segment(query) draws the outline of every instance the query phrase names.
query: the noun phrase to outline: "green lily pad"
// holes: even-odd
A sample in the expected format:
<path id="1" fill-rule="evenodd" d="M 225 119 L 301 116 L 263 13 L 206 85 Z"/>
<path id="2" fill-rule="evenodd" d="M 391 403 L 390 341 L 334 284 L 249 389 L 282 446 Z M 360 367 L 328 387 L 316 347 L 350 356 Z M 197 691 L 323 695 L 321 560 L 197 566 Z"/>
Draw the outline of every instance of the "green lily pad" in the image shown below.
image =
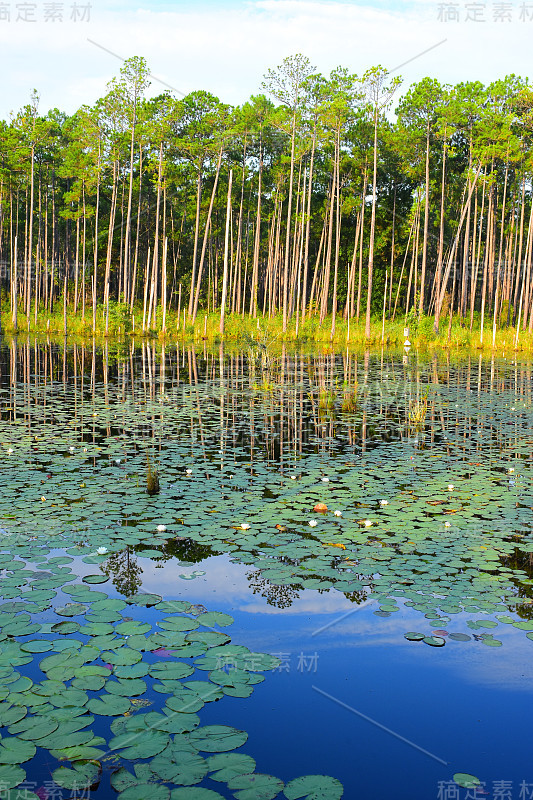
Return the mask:
<path id="1" fill-rule="evenodd" d="M 455 783 L 463 788 L 473 788 L 481 785 L 480 780 L 476 777 L 472 775 L 465 773 L 455 773 L 453 776 L 453 780 Z"/>
<path id="2" fill-rule="evenodd" d="M 55 611 L 58 615 L 67 617 L 71 617 L 80 615 L 85 613 L 88 607 L 80 603 L 69 603 L 64 606 L 55 608 Z"/>
<path id="3" fill-rule="evenodd" d="M 249 737 L 247 733 L 229 726 L 219 725 L 208 725 L 200 728 L 190 733 L 189 738 L 198 750 L 206 752 L 216 753 L 227 752 L 235 749 L 243 745 Z"/>
<path id="4" fill-rule="evenodd" d="M 141 653 L 128 647 L 123 647 L 116 651 L 107 651 L 101 654 L 102 660 L 118 666 L 131 666 L 141 661 L 142 657 Z"/>
<path id="5" fill-rule="evenodd" d="M 9 731 L 11 734 L 16 735 L 21 739 L 36 741 L 56 731 L 59 725 L 57 721 L 40 716 L 27 717 L 16 723 L 10 726 Z"/>
<path id="6" fill-rule="evenodd" d="M 170 747 L 160 755 L 153 759 L 151 763 L 151 768 L 156 775 L 163 781 L 185 786 L 190 786 L 201 782 L 209 770 L 206 761 L 198 754 L 182 751 L 175 747 Z"/>
<path id="7" fill-rule="evenodd" d="M 129 678 L 131 679 L 113 680 L 108 680 L 106 683 L 106 691 L 112 694 L 120 695 L 126 697 L 134 697 L 144 694 L 147 688 L 145 681 L 139 678 Z"/>
<path id="8" fill-rule="evenodd" d="M 14 788 L 20 784 L 26 779 L 26 771 L 15 764 L 0 764 L 0 785 L 3 791 L 8 791 Z"/>
<path id="9" fill-rule="evenodd" d="M 196 618 L 200 625 L 207 627 L 212 627 L 217 626 L 224 627 L 230 625 L 234 622 L 234 618 L 227 614 L 220 612 L 207 612 L 201 614 Z"/>
<path id="10" fill-rule="evenodd" d="M 428 636 L 423 638 L 423 641 L 427 644 L 434 647 L 442 647 L 447 643 L 443 637 L 435 636 Z"/>
<path id="11" fill-rule="evenodd" d="M 207 764 L 211 779 L 220 782 L 227 782 L 238 775 L 253 773 L 255 769 L 256 763 L 252 757 L 241 753 L 220 753 L 207 758 Z"/>
<path id="12" fill-rule="evenodd" d="M 99 767 L 91 763 L 84 764 L 74 764 L 73 770 L 61 766 L 52 773 L 53 780 L 60 786 L 66 789 L 78 790 L 88 788 L 95 784 L 98 779 L 100 772 Z"/>
<path id="13" fill-rule="evenodd" d="M 35 641 L 26 642 L 23 644 L 21 644 L 21 648 L 24 652 L 35 653 L 40 653 L 47 652 L 53 649 L 53 646 L 52 642 L 45 640 L 33 640 Z"/>
<path id="14" fill-rule="evenodd" d="M 186 788 L 179 788 L 172 791 L 170 796 L 170 800 L 224 800 L 223 796 L 218 792 L 200 787 L 188 787 Z"/>
<path id="15" fill-rule="evenodd" d="M 320 775 L 308 775 L 293 780 L 286 784 L 284 791 L 287 800 L 298 800 L 305 798 L 305 800 L 339 800 L 343 795 L 344 790 L 342 784 L 338 780 L 328 776 Z"/>
<path id="16" fill-rule="evenodd" d="M 130 709 L 131 704 L 129 699 L 117 695 L 105 694 L 102 697 L 90 699 L 86 706 L 90 712 L 96 714 L 104 716 L 119 716 L 124 714 Z"/>
<path id="17" fill-rule="evenodd" d="M 58 623 L 51 626 L 52 632 L 61 634 L 62 635 L 68 635 L 77 632 L 81 630 L 81 626 L 79 623 L 72 621 L 66 621 Z"/>
<path id="18" fill-rule="evenodd" d="M 157 755 L 167 748 L 169 741 L 169 735 L 159 730 L 151 729 L 147 729 L 138 733 L 126 733 L 116 736 L 110 742 L 108 747 L 112 750 L 121 750 L 120 755 L 124 758 L 130 760 L 150 758 Z"/>
<path id="19" fill-rule="evenodd" d="M 236 776 L 228 782 L 228 787 L 234 794 L 237 800 L 273 800 L 284 787 L 283 781 L 272 776 L 258 773 L 254 773 Z"/>
<path id="20" fill-rule="evenodd" d="M 33 742 L 23 740 L 16 737 L 4 739 L 0 742 L 0 764 L 6 764 L 19 765 L 31 759 L 35 754 L 36 748 Z"/>
<path id="21" fill-rule="evenodd" d="M 82 581 L 85 583 L 90 584 L 102 584 L 108 582 L 110 578 L 106 575 L 100 574 L 93 574 L 82 577 Z"/>
<path id="22" fill-rule="evenodd" d="M 171 796 L 170 791 L 167 787 L 151 783 L 140 783 L 126 789 L 118 795 L 118 800 L 146 800 L 150 797 L 150 800 L 169 800 L 170 796 Z"/>
<path id="23" fill-rule="evenodd" d="M 148 607 L 153 606 L 161 602 L 162 600 L 161 596 L 153 594 L 145 593 L 139 593 L 126 598 L 127 602 L 131 604 L 135 604 L 140 606 L 144 606 Z"/>

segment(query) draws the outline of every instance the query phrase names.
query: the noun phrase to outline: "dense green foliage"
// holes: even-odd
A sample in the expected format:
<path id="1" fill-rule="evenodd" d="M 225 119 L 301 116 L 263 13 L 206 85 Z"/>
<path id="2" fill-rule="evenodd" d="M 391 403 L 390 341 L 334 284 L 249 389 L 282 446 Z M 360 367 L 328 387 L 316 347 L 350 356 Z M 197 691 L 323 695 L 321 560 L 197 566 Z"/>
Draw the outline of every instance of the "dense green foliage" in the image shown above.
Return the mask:
<path id="1" fill-rule="evenodd" d="M 201 90 L 176 100 L 169 92 L 147 100 L 148 68 L 143 58 L 129 58 L 103 98 L 69 117 L 55 109 L 40 117 L 38 93 L 10 122 L 0 122 L 0 257 L 13 327 L 50 314 L 62 296 L 64 313 L 80 311 L 95 331 L 100 303 L 107 332 L 118 313 L 126 331 L 136 313 L 136 328 L 166 330 L 168 311 L 179 312 L 183 327 L 194 321 L 200 309 L 261 317 L 282 313 L 284 330 L 315 315 L 322 325 L 328 315 L 333 337 L 337 317 L 364 319 L 368 339 L 372 314 L 392 319 L 405 314 L 412 326 L 424 315 L 433 315 L 436 330 L 444 317 L 456 315 L 467 328 L 475 323 L 533 329 L 531 274 L 533 232 L 531 199 L 533 94 L 527 82 L 513 75 L 487 86 L 472 82 L 449 86 L 427 77 L 404 92 L 393 117 L 390 110 L 400 82 L 378 66 L 358 77 L 339 67 L 325 78 L 300 54 L 266 74 L 261 93 L 236 108 Z"/>

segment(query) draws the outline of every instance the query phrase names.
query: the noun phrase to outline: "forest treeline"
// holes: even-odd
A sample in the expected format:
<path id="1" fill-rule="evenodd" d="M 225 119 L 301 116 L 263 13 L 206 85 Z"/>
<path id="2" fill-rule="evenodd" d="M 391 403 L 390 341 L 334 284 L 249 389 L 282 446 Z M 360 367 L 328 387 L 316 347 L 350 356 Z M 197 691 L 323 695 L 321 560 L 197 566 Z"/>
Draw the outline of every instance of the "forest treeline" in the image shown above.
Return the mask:
<path id="1" fill-rule="evenodd" d="M 527 81 L 512 75 L 486 86 L 476 81 L 447 86 L 427 77 L 400 94 L 401 80 L 378 65 L 359 77 L 340 67 L 325 78 L 303 55 L 295 55 L 267 73 L 257 95 L 233 108 L 206 91 L 195 91 L 180 99 L 167 92 L 148 99 L 149 71 L 143 57 L 128 59 L 101 99 L 69 116 L 56 109 L 40 116 L 38 92 L 8 121 L 0 122 L 0 255 L 4 311 L 15 329 L 23 317 L 28 326 L 60 303 L 65 313 L 81 314 L 88 328 L 109 330 L 110 318 L 135 329 L 165 331 L 170 313 L 186 328 L 200 312 L 228 314 L 259 317 L 279 315 L 284 327 L 298 327 L 311 317 L 330 326 L 333 338 L 337 319 L 363 320 L 368 339 L 372 317 L 422 321 L 438 330 L 444 316 L 459 318 L 465 327 L 488 325 L 533 330 L 533 286 L 531 270 L 533 243 L 533 92 Z"/>

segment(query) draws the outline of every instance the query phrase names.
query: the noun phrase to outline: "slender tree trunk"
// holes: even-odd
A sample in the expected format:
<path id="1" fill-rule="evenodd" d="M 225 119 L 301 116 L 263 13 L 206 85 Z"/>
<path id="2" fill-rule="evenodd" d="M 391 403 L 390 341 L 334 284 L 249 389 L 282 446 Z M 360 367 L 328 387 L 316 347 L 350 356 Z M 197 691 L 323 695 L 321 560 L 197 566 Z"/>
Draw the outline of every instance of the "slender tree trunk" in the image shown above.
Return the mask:
<path id="1" fill-rule="evenodd" d="M 373 277 L 374 247 L 376 210 L 377 198 L 377 144 L 378 122 L 378 108 L 376 103 L 374 114 L 374 131 L 373 154 L 373 190 L 371 219 L 369 249 L 368 272 L 367 301 L 365 323 L 365 339 L 370 339 L 372 289 Z"/>
<path id="2" fill-rule="evenodd" d="M 231 200 L 233 173 L 230 169 L 229 177 L 227 198 L 226 215 L 225 241 L 224 256 L 223 281 L 219 331 L 221 336 L 224 336 L 225 314 L 225 309 L 227 297 L 228 269 L 229 247 L 229 240 L 231 213 Z"/>

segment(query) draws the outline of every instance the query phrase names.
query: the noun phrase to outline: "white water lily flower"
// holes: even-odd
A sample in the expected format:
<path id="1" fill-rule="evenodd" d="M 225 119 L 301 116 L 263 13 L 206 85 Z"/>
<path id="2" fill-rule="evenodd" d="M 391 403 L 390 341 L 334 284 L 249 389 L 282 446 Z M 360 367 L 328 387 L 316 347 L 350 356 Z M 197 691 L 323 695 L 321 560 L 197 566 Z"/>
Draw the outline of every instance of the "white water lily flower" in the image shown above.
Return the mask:
<path id="1" fill-rule="evenodd" d="M 75 449 L 72 445 L 70 448 L 69 446 L 69 452 L 73 453 Z"/>
<path id="2" fill-rule="evenodd" d="M 451 523 L 448 521 L 447 521 L 444 523 L 445 527 L 451 527 Z"/>
<path id="3" fill-rule="evenodd" d="M 7 454 L 12 454 L 13 452 L 13 448 L 8 448 L 7 450 Z"/>
<path id="4" fill-rule="evenodd" d="M 373 525 L 373 521 L 366 519 L 364 522 L 365 527 L 369 527 Z"/>
<path id="5" fill-rule="evenodd" d="M 296 480 L 296 476 L 294 475 L 292 475 L 290 476 L 291 480 Z"/>
<path id="6" fill-rule="evenodd" d="M 157 531 L 160 532 L 165 532 L 167 529 L 165 525 L 164 524 L 161 524 L 157 525 Z"/>
<path id="7" fill-rule="evenodd" d="M 316 527 L 318 523 L 317 522 L 315 519 L 310 519 L 308 523 L 310 527 Z"/>
<path id="8" fill-rule="evenodd" d="M 450 491 L 454 490 L 454 486 L 453 484 L 449 484 L 448 486 L 448 490 Z"/>
<path id="9" fill-rule="evenodd" d="M 324 482 L 329 482 L 330 479 L 327 477 L 322 477 L 321 481 L 322 480 Z"/>
<path id="10" fill-rule="evenodd" d="M 388 500 L 387 500 L 384 499 L 379 501 L 382 506 L 388 505 Z"/>
<path id="11" fill-rule="evenodd" d="M 514 473 L 515 469 L 514 471 L 514 468 L 509 468 L 508 471 L 510 473 Z"/>
<path id="12" fill-rule="evenodd" d="M 121 462 L 121 459 L 115 459 L 115 463 L 118 464 L 122 463 Z"/>
<path id="13" fill-rule="evenodd" d="M 187 475 L 191 475 L 192 473 L 192 469 L 186 469 L 186 473 Z"/>
<path id="14" fill-rule="evenodd" d="M 249 523 L 243 523 L 240 525 L 241 529 L 246 530 L 250 529 L 250 527 L 251 527 Z"/>
<path id="15" fill-rule="evenodd" d="M 100 546 L 102 547 L 98 547 L 96 552 L 100 555 L 104 555 L 104 554 L 108 553 L 108 549 L 104 546 Z"/>
<path id="16" fill-rule="evenodd" d="M 335 516 L 338 517 L 342 517 L 342 512 L 339 510 L 335 510 L 334 513 Z"/>

